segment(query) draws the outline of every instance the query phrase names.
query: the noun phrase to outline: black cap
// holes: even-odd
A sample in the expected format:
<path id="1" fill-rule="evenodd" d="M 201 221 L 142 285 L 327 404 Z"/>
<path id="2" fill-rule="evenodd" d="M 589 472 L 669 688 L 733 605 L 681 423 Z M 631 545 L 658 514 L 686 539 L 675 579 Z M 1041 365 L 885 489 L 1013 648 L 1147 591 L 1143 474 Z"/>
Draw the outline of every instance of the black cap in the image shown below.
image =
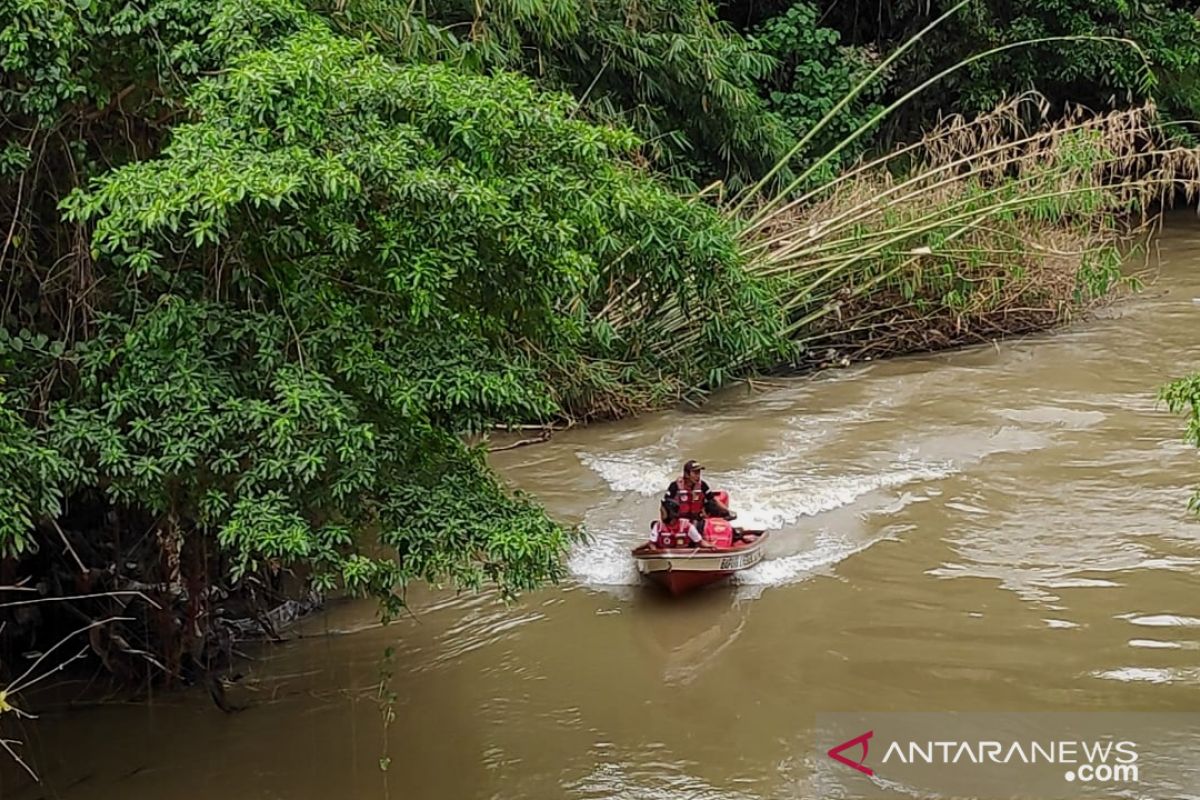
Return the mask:
<path id="1" fill-rule="evenodd" d="M 684 465 L 683 469 L 685 473 L 695 471 L 701 471 L 706 468 L 696 460 L 688 460 Z"/>

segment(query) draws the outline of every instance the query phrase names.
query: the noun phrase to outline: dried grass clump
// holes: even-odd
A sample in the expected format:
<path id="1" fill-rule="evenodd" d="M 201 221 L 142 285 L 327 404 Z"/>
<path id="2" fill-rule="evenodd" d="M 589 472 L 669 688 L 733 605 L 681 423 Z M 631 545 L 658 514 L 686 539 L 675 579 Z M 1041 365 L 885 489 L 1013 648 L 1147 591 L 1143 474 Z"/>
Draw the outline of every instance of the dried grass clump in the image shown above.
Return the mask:
<path id="1" fill-rule="evenodd" d="M 1151 105 L 1096 116 L 1080 108 L 1050 123 L 1044 98 L 1033 94 L 1020 96 L 973 120 L 950 116 L 920 141 L 859 166 L 785 204 L 751 217 L 741 232 L 753 275 L 779 281 L 788 318 L 787 335 L 806 348 L 805 363 L 945 347 L 1047 328 L 1065 321 L 1077 310 L 1110 295 L 1122 281 L 1120 247 L 1155 223 L 1150 208 L 1181 195 L 1195 199 L 1200 188 L 1200 152 L 1166 142 Z"/>

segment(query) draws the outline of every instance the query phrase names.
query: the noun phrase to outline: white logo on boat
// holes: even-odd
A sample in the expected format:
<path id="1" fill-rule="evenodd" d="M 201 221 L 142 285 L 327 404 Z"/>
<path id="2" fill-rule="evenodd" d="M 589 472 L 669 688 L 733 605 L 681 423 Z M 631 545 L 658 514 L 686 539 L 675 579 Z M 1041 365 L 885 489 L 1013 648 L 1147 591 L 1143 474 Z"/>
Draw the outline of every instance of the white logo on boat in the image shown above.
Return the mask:
<path id="1" fill-rule="evenodd" d="M 756 563 L 761 559 L 761 551 L 755 551 L 753 552 L 740 554 L 723 558 L 720 564 L 720 570 L 727 570 L 739 569 L 751 566 Z"/>

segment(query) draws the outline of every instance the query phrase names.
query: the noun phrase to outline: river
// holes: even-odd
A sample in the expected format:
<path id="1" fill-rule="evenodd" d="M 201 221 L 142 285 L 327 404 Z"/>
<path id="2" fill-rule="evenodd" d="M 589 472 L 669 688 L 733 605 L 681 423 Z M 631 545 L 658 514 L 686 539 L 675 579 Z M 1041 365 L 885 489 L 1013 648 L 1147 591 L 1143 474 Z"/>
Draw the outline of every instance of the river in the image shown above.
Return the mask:
<path id="1" fill-rule="evenodd" d="M 414 616 L 380 628 L 370 603 L 339 604 L 306 623 L 304 638 L 264 651 L 234 694 L 251 708 L 227 716 L 198 691 L 48 713 L 24 729 L 45 784 L 32 788 L 5 772 L 4 799 L 171 800 L 209 799 L 550 798 L 813 798 L 837 795 L 818 781 L 810 753 L 814 714 L 828 710 L 1194 710 L 1200 676 L 1200 526 L 1185 510 L 1191 487 L 1200 481 L 1196 452 L 1180 441 L 1181 423 L 1155 401 L 1159 385 L 1200 365 L 1200 223 L 1191 214 L 1175 214 L 1157 244 L 1161 271 L 1143 293 L 1065 331 L 966 350 L 873 363 L 724 394 L 700 411 L 662 414 L 562 433 L 546 444 L 496 454 L 495 463 L 513 485 L 536 494 L 559 519 L 586 524 L 594 539 L 570 555 L 571 580 L 505 607 L 493 596 L 413 591 Z M 657 496 L 688 456 L 707 463 L 709 483 L 728 489 L 743 520 L 775 528 L 767 559 L 734 584 L 673 602 L 640 585 L 627 558 L 656 512 Z M 395 719 L 387 726 L 377 698 L 384 651 L 391 646 Z"/>

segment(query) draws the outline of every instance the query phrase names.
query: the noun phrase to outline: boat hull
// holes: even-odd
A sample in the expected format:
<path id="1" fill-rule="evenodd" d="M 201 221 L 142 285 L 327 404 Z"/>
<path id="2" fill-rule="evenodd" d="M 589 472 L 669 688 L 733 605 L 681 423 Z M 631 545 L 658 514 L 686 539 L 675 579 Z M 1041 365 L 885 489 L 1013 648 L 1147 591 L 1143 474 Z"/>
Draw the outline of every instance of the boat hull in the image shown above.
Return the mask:
<path id="1" fill-rule="evenodd" d="M 735 573 L 731 571 L 697 572 L 669 571 L 646 573 L 647 578 L 653 583 L 662 587 L 674 595 L 679 595 L 717 583 L 727 579 Z"/>
<path id="2" fill-rule="evenodd" d="M 741 543 L 732 547 L 713 550 L 687 549 L 661 549 L 650 546 L 644 546 L 633 551 L 639 572 L 650 581 L 664 588 L 675 596 L 723 581 L 738 572 L 751 568 L 762 559 L 763 545 L 767 538 L 765 533 L 759 535 L 752 543 Z"/>

